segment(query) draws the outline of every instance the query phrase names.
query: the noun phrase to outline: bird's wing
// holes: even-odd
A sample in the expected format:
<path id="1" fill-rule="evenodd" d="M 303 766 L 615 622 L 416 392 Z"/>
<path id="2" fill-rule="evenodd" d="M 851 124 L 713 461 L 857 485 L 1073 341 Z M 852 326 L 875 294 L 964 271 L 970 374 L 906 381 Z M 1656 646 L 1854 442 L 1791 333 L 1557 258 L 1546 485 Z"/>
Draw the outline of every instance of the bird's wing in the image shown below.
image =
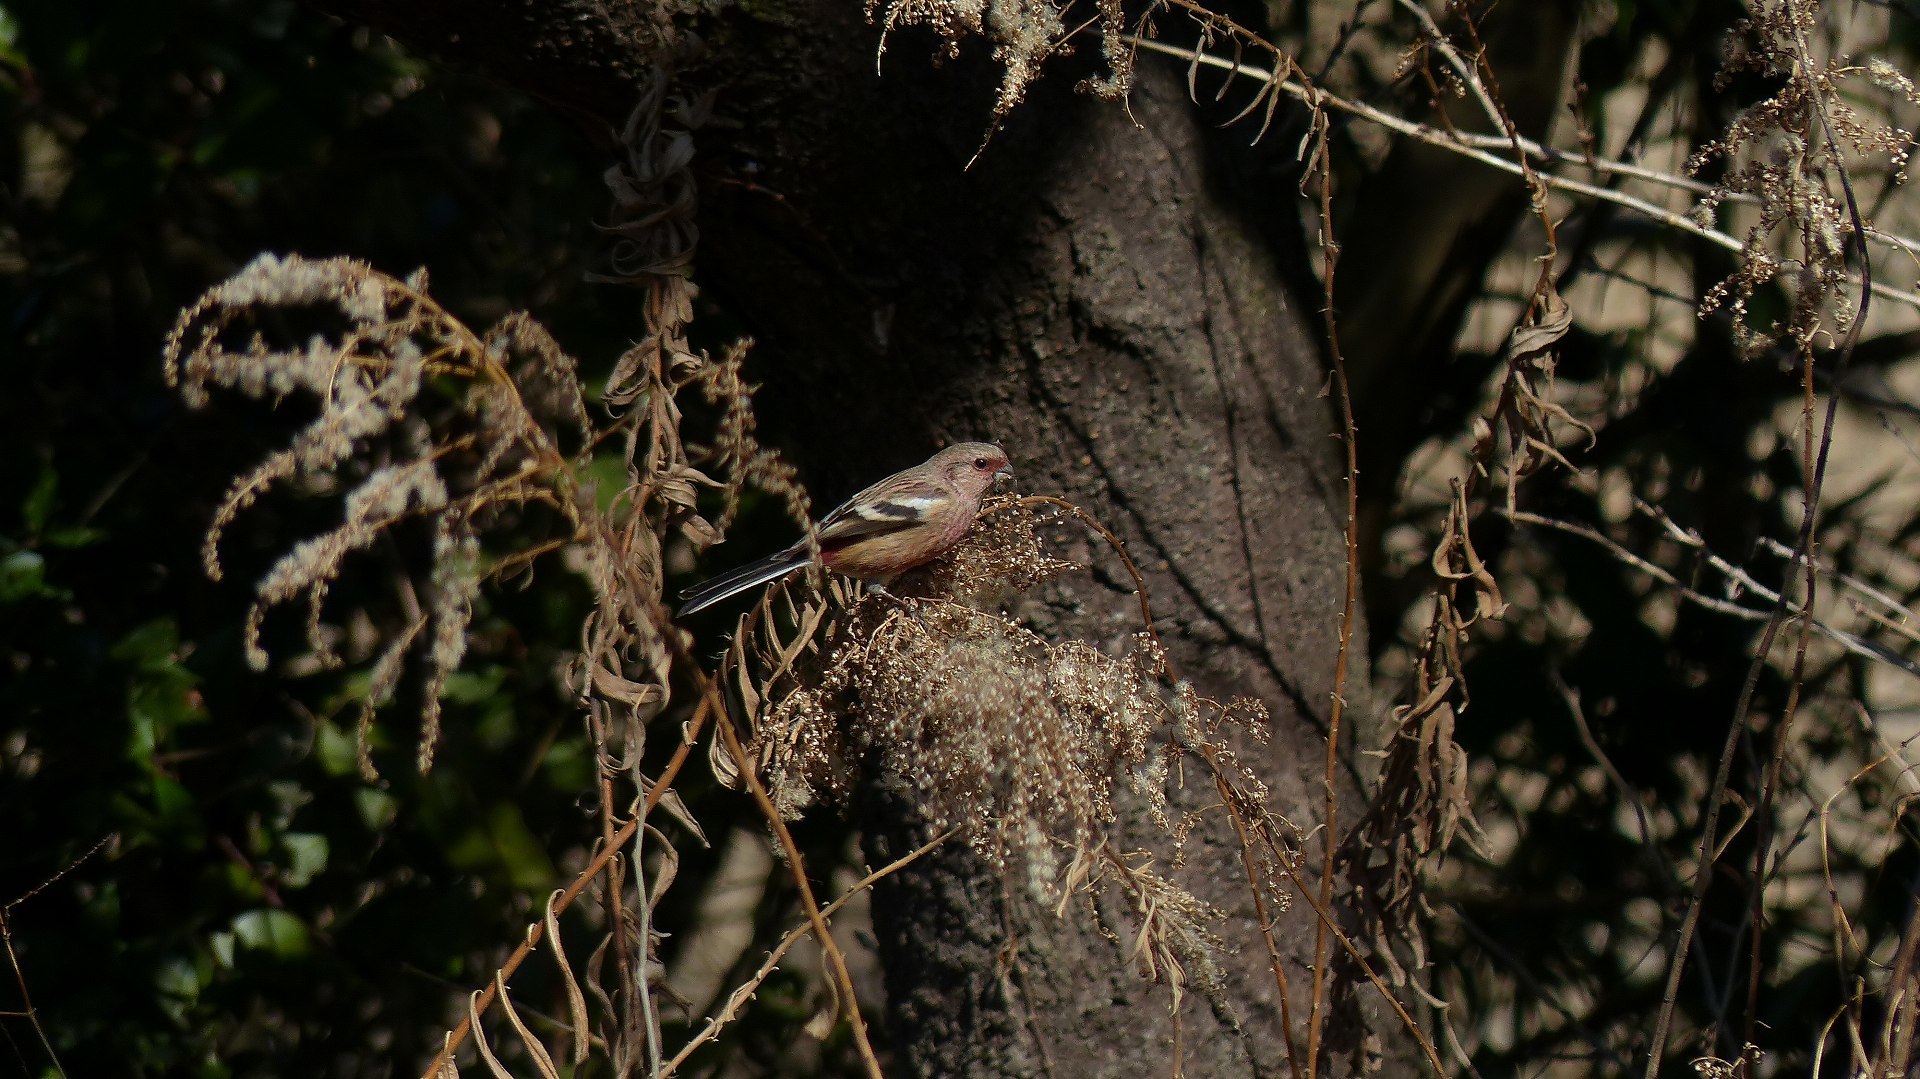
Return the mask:
<path id="1" fill-rule="evenodd" d="M 844 548 L 857 541 L 918 526 L 950 507 L 957 496 L 953 491 L 923 478 L 894 476 L 854 496 L 823 518 L 814 534 L 822 551 Z M 804 539 L 785 550 L 746 565 L 683 592 L 681 615 L 691 614 L 736 593 L 777 578 L 806 564 L 811 558 L 811 548 Z"/>
<path id="2" fill-rule="evenodd" d="M 824 518 L 816 534 L 821 547 L 831 548 L 843 546 L 857 539 L 913 527 L 929 519 L 951 504 L 955 496 L 953 492 L 933 483 L 922 480 L 899 481 L 894 480 L 856 495 Z"/>

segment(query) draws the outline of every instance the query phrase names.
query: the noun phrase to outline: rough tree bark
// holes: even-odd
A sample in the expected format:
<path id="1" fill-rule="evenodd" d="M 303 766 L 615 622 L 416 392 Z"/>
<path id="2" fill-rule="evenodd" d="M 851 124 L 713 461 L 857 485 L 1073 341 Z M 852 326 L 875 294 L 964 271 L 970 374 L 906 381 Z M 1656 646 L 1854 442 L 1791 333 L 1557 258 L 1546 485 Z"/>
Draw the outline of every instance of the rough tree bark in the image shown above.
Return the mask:
<path id="1" fill-rule="evenodd" d="M 1289 295 L 1277 246 L 1231 198 L 1175 68 L 1142 67 L 1129 112 L 1071 92 L 1072 75 L 1054 75 L 1000 130 L 976 166 L 965 169 L 986 130 L 995 72 L 965 62 L 930 72 L 927 37 L 896 35 L 884 77 L 874 75 L 875 35 L 851 0 L 809 0 L 706 13 L 706 52 L 689 80 L 721 87 L 720 124 L 700 136 L 706 184 L 697 279 L 753 328 L 765 426 L 807 456 L 814 476 L 851 481 L 917 459 L 940 439 L 997 438 L 1010 450 L 1024 490 L 1062 494 L 1110 523 L 1141 563 L 1174 664 L 1210 696 L 1256 695 L 1273 710 L 1274 739 L 1245 757 L 1273 787 L 1272 806 L 1309 831 L 1322 821 L 1324 740 L 1343 588 L 1342 489 L 1313 298 Z M 1081 920 L 1003 906 L 1001 884 L 956 846 L 890 881 L 874 900 L 898 1063 L 903 1075 L 1109 1076 L 1170 1067 L 1174 1031 L 1166 990 L 1142 983 L 1118 948 Z M 608 75 L 636 70 L 658 36 L 628 34 L 594 4 L 336 2 L 326 5 L 558 98 L 574 53 L 628 47 L 629 56 L 582 56 L 581 95 L 565 105 L 605 117 Z M 1238 1037 L 1194 994 L 1183 1011 L 1183 1060 L 1190 1075 L 1286 1074 L 1274 979 L 1252 921 L 1244 868 L 1220 813 L 1191 840 L 1185 884 L 1232 914 L 1230 993 L 1247 1034 Z M 1025 612 L 1041 630 L 1109 644 L 1138 625 L 1131 584 L 1108 568 L 1055 584 Z M 1396 1056 L 1403 1040 L 1369 998 L 1350 1015 L 1329 1071 L 1359 1070 L 1373 1048 Z M 1303 902 L 1275 926 L 1291 967 L 1294 1016 L 1304 1016 L 1315 918 Z M 913 842 L 895 804 L 872 797 L 864 823 L 875 863 Z M 1348 744 L 1378 744 L 1375 715 L 1349 709 Z M 1211 802 L 1210 784 L 1191 783 L 1189 805 Z M 1359 663 L 1347 698 L 1367 701 Z M 498 37 L 506 28 L 528 43 L 519 53 Z M 1342 783 L 1345 821 L 1354 817 L 1351 783 Z M 1298 198 L 1278 183 L 1259 198 Z"/>

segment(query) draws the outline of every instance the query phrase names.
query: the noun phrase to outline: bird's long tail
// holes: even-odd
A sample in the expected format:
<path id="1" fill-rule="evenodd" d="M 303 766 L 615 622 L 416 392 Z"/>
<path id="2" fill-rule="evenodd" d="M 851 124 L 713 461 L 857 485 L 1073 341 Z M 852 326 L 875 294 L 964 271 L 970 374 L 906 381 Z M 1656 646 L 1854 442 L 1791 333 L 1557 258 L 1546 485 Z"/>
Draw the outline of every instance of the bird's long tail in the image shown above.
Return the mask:
<path id="1" fill-rule="evenodd" d="M 783 576 L 806 564 L 810 556 L 804 544 L 788 549 L 747 564 L 686 590 L 681 596 L 683 603 L 679 611 L 680 616 L 690 615 L 732 595 Z"/>

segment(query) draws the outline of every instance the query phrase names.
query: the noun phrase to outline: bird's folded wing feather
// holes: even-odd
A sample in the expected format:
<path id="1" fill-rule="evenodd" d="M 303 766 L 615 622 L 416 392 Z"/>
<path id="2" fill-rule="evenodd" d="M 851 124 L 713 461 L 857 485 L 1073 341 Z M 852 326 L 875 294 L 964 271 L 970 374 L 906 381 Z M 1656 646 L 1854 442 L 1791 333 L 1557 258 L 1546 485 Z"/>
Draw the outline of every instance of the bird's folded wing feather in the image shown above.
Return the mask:
<path id="1" fill-rule="evenodd" d="M 836 509 L 823 520 L 817 533 L 819 544 L 828 547 L 842 546 L 857 539 L 913 527 L 933 517 L 954 501 L 954 493 L 930 482 L 912 481 L 892 485 L 882 491 L 863 492 Z"/>

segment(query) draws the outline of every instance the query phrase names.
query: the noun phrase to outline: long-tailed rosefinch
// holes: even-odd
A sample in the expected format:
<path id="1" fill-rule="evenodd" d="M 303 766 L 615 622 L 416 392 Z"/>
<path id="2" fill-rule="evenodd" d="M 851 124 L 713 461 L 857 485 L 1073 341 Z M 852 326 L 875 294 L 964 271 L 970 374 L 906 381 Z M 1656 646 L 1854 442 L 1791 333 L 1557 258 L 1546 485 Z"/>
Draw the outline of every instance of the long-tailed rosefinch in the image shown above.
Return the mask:
<path id="1" fill-rule="evenodd" d="M 996 445 L 983 443 L 961 443 L 946 448 L 921 465 L 896 473 L 853 496 L 822 519 L 812 533 L 824 567 L 863 580 L 886 580 L 930 560 L 958 542 L 965 535 L 994 479 L 1012 474 L 1006 454 Z M 775 579 L 809 563 L 813 549 L 805 537 L 786 549 L 707 581 L 683 593 L 681 615 L 691 614 L 737 593 Z"/>

